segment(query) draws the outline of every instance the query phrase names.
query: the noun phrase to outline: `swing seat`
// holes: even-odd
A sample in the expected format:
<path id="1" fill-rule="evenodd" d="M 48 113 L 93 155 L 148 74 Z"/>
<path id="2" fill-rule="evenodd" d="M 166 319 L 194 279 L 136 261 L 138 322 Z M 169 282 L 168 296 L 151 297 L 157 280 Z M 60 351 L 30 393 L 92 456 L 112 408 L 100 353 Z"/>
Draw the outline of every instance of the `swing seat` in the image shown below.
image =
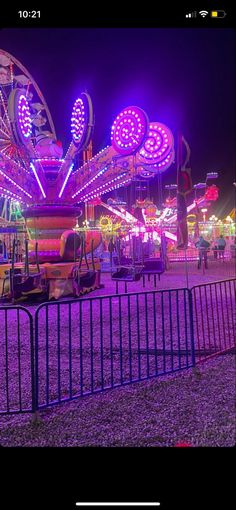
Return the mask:
<path id="1" fill-rule="evenodd" d="M 31 275 L 27 276 L 25 280 L 17 283 L 16 284 L 14 276 L 13 278 L 13 293 L 17 295 L 24 295 L 28 293 L 33 293 L 33 291 L 37 291 L 37 293 L 39 288 L 41 293 L 42 291 L 41 287 L 40 289 L 41 279 L 41 273 L 36 273 Z M 22 275 L 22 278 L 24 278 L 24 275 Z"/>
<path id="2" fill-rule="evenodd" d="M 127 257 L 123 255 L 120 257 L 120 261 L 121 265 L 126 266 L 132 265 L 133 263 L 133 261 L 131 257 Z"/>
<path id="3" fill-rule="evenodd" d="M 139 281 L 141 277 L 142 273 L 142 268 L 124 267 L 120 267 L 116 272 L 112 274 L 112 280 L 127 281 Z"/>
<path id="4" fill-rule="evenodd" d="M 141 279 L 142 273 L 141 271 L 137 273 L 135 273 L 135 276 L 134 281 L 139 281 Z"/>
<path id="5" fill-rule="evenodd" d="M 5 271 L 5 276 L 3 280 L 2 294 L 1 297 L 3 297 L 5 292 L 5 286 L 7 281 L 11 282 L 10 281 L 10 276 L 12 271 L 11 269 Z M 17 268 L 15 268 L 14 271 L 14 279 L 15 283 L 21 283 L 22 279 L 22 273 L 21 269 Z"/>
<path id="6" fill-rule="evenodd" d="M 95 284 L 97 275 L 97 271 L 96 271 L 94 262 L 93 253 L 94 239 L 91 240 L 92 267 L 90 270 L 89 267 L 86 255 L 85 246 L 85 242 L 83 238 L 81 240 L 81 249 L 79 266 L 74 268 L 72 271 L 73 286 L 75 294 L 78 296 L 81 292 L 82 289 L 87 289 L 92 288 Z M 80 272 L 82 263 L 83 256 L 85 257 L 85 261 L 87 266 L 87 270 Z"/>
<path id="7" fill-rule="evenodd" d="M 43 293 L 43 289 L 38 287 L 36 288 L 34 288 L 30 291 L 26 292 L 22 292 L 22 295 L 25 296 L 32 295 L 41 294 Z"/>
<path id="8" fill-rule="evenodd" d="M 84 275 L 80 276 L 80 285 L 83 287 L 87 287 L 85 288 L 91 287 L 95 284 L 96 276 L 96 271 L 92 270 L 87 271 Z"/>
<path id="9" fill-rule="evenodd" d="M 93 270 L 89 270 L 85 273 L 79 274 L 79 270 L 75 270 L 73 274 L 73 277 L 74 281 L 80 285 L 80 287 L 88 288 L 93 286 L 95 283 L 97 271 Z"/>
<path id="10" fill-rule="evenodd" d="M 164 271 L 164 264 L 162 260 L 153 259 L 149 259 L 149 260 L 144 261 L 144 266 L 142 270 L 142 275 L 147 275 L 162 274 Z"/>

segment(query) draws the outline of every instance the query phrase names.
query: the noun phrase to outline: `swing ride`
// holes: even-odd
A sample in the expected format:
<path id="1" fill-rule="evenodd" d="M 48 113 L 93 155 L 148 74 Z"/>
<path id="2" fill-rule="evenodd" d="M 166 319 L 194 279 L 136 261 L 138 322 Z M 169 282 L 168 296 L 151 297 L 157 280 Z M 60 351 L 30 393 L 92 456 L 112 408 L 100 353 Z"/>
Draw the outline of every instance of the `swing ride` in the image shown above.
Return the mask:
<path id="1" fill-rule="evenodd" d="M 66 295 L 77 295 L 100 286 L 101 263 L 98 253 L 103 240 L 102 229 L 94 227 L 94 206 L 101 204 L 121 221 L 116 233 L 130 237 L 146 236 L 150 230 L 153 239 L 161 240 L 162 233 L 172 242 L 176 242 L 176 234 L 167 228 L 163 229 L 163 222 L 171 226 L 176 220 L 176 212 L 168 216 L 165 207 L 157 218 L 155 204 L 149 203 L 143 212 L 144 224 L 128 210 L 124 203 L 101 202 L 101 197 L 107 193 L 128 186 L 137 179 L 149 181 L 165 172 L 175 160 L 174 139 L 169 127 L 158 121 L 149 122 L 146 112 L 136 106 L 128 106 L 117 115 L 111 127 L 111 143 L 94 155 L 92 153 L 92 138 L 94 126 L 94 115 L 92 101 L 87 92 L 82 92 L 75 100 L 71 114 L 71 142 L 65 154 L 61 143 L 57 138 L 53 120 L 42 92 L 26 68 L 15 57 L 0 49 L 0 196 L 5 202 L 19 204 L 25 224 L 26 234 L 25 253 L 26 265 L 15 259 L 17 244 L 15 238 L 9 262 L 3 259 L 0 268 L 0 294 L 18 298 L 43 292 L 50 298 L 57 298 Z M 112 278 L 117 280 L 136 281 L 146 274 L 161 274 L 164 270 L 164 261 L 144 262 L 143 255 L 137 260 L 132 259 L 131 267 L 122 267 L 119 260 Z M 79 225 L 84 203 L 92 221 L 86 220 L 86 227 L 82 229 Z M 6 279 L 9 283 L 7 291 Z"/>

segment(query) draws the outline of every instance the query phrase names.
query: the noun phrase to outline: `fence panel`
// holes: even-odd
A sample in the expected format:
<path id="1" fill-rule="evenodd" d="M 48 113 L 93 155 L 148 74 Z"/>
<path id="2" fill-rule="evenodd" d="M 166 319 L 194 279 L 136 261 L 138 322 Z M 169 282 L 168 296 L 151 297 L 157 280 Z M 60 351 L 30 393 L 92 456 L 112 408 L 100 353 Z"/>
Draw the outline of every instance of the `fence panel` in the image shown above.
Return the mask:
<path id="1" fill-rule="evenodd" d="M 164 374 L 190 367 L 194 364 L 194 351 L 191 322 L 191 303 L 190 294 L 187 289 L 169 290 L 96 297 L 42 304 L 37 310 L 35 319 L 36 383 L 37 406 L 41 408 L 71 399 Z"/>
<path id="2" fill-rule="evenodd" d="M 202 361 L 209 357 L 229 350 L 236 346 L 236 280 L 234 279 L 220 281 L 199 285 L 192 288 L 193 308 L 193 319 L 195 342 L 195 351 L 196 361 Z"/>
<path id="3" fill-rule="evenodd" d="M 39 306 L 35 315 L 35 347 L 34 342 L 33 317 L 27 309 L 20 306 L 0 306 L 0 414 L 27 412 L 33 411 L 38 408 L 44 408 L 60 402 L 158 376 L 170 373 L 193 366 L 195 361 L 202 361 L 210 357 L 236 347 L 236 279 L 229 279 L 195 286 L 191 291 L 187 289 L 172 289 L 168 290 L 95 297 L 49 303 L 45 303 Z"/>
<path id="4" fill-rule="evenodd" d="M 33 320 L 32 316 L 28 310 L 20 306 L 1 306 L 0 309 L 0 414 L 4 414 L 35 411 L 34 373 L 34 354 L 33 331 Z"/>

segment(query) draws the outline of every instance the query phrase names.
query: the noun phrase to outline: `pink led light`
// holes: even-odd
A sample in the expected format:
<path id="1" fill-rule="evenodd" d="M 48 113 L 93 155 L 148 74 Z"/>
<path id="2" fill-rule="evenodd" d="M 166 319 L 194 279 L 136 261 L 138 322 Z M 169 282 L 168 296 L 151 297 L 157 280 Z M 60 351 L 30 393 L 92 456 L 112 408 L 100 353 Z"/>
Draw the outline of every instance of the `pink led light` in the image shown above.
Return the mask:
<path id="1" fill-rule="evenodd" d="M 18 184 L 13 180 L 6 174 L 1 170 L 0 169 L 0 174 L 4 176 L 4 178 L 10 182 L 17 188 L 25 194 L 30 198 L 32 199 L 33 198 L 32 195 L 31 195 L 24 189 Z"/>
<path id="2" fill-rule="evenodd" d="M 143 142 L 146 136 L 148 127 L 148 119 L 144 111 L 137 107 L 129 107 L 125 109 L 118 115 L 113 123 L 111 130 L 111 142 L 114 149 L 120 154 L 124 155 L 128 155 L 134 153 L 139 149 Z"/>
<path id="3" fill-rule="evenodd" d="M 145 142 L 139 151 L 138 158 L 140 162 L 146 165 L 150 164 L 154 164 L 162 161 L 172 149 L 174 144 L 173 136 L 170 130 L 165 125 L 158 123 L 154 122 L 149 124 L 149 129 L 148 136 Z"/>
<path id="4" fill-rule="evenodd" d="M 153 165 L 149 164 L 139 168 L 139 175 L 142 177 L 149 178 L 153 177 L 158 173 L 162 173 L 166 171 L 171 165 L 174 161 L 175 155 L 174 149 L 172 149 L 167 156 L 162 159 L 161 162 L 157 163 Z"/>
<path id="5" fill-rule="evenodd" d="M 60 199 L 62 195 L 66 185 L 73 169 L 73 166 L 75 165 L 72 164 L 69 169 L 66 176 L 60 191 L 58 196 L 59 196 Z"/>
<path id="6" fill-rule="evenodd" d="M 42 192 L 43 198 L 46 198 L 46 195 L 43 188 L 40 180 L 37 174 L 37 172 L 32 162 L 31 161 L 30 166 L 33 172 L 39 187 L 41 192 Z"/>
<path id="7" fill-rule="evenodd" d="M 98 172 L 93 178 L 89 180 L 78 190 L 72 195 L 72 199 L 73 198 L 79 194 L 87 187 L 91 184 L 106 171 L 108 167 L 106 166 Z"/>
<path id="8" fill-rule="evenodd" d="M 161 172 L 163 172 L 168 169 L 173 162 L 174 160 L 175 154 L 174 150 L 171 150 L 169 154 L 159 163 L 156 165 L 154 166 Z"/>
<path id="9" fill-rule="evenodd" d="M 82 98 L 79 97 L 74 104 L 72 112 L 71 123 L 71 131 L 73 138 L 73 140 L 79 143 L 83 135 L 85 127 L 85 109 Z"/>
<path id="10" fill-rule="evenodd" d="M 155 173 L 154 175 L 152 172 L 144 170 L 143 169 L 140 173 L 140 176 L 146 178 L 150 178 L 154 177 Z"/>
<path id="11" fill-rule="evenodd" d="M 21 202 L 23 202 L 21 197 L 10 191 L 6 189 L 1 186 L 0 185 L 0 190 L 2 190 L 1 195 L 2 196 L 6 197 L 4 198 L 9 198 L 9 196 L 11 196 Z"/>
<path id="12" fill-rule="evenodd" d="M 127 175 L 126 173 L 123 173 L 108 181 L 104 184 L 96 188 L 96 190 L 92 190 L 89 192 L 80 197 L 79 200 L 80 202 L 85 201 L 91 198 L 95 197 L 112 190 L 123 185 L 127 182 L 130 182 L 131 178 L 125 179 L 124 181 L 124 178 L 128 176 Z M 120 183 L 114 184 L 112 184 L 118 181 L 122 181 Z"/>
<path id="13" fill-rule="evenodd" d="M 73 141 L 78 150 L 78 146 L 80 149 L 84 148 L 88 145 L 91 135 L 93 124 L 93 109 L 91 100 L 90 96 L 86 93 L 82 93 L 77 99 L 74 104 L 72 111 L 71 120 L 71 130 Z"/>
<path id="14" fill-rule="evenodd" d="M 22 93 L 19 97 L 18 102 L 17 110 L 18 124 L 19 127 L 22 135 L 25 139 L 27 139 L 31 136 L 32 130 L 32 126 L 31 121 L 29 104 L 26 98 Z"/>

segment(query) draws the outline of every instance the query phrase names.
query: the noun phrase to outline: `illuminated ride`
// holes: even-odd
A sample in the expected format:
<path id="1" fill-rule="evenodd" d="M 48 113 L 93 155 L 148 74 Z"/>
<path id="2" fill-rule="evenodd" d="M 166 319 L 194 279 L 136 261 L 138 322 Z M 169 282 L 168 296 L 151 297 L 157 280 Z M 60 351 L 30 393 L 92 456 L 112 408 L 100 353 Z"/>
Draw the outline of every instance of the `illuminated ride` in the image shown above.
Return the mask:
<path id="1" fill-rule="evenodd" d="M 106 204 L 100 201 L 100 204 L 125 222 L 126 227 L 121 234 L 126 243 L 128 253 L 132 252 L 131 241 L 131 237 L 135 236 L 140 238 L 144 243 L 151 242 L 149 257 L 155 253 L 155 257 L 161 257 L 161 250 L 160 250 L 162 235 L 165 235 L 167 242 L 167 249 L 169 260 L 178 261 L 185 260 L 186 255 L 188 260 L 197 260 L 198 252 L 195 246 L 196 241 L 201 233 L 205 236 L 206 232 L 207 224 L 202 216 L 203 211 L 210 208 L 212 202 L 217 200 L 219 189 L 215 184 L 211 185 L 207 183 L 208 179 L 217 178 L 219 175 L 213 172 L 208 174 L 205 183 L 199 183 L 193 186 L 195 193 L 195 197 L 187 207 L 188 214 L 187 218 L 189 234 L 188 243 L 188 249 L 186 253 L 182 250 L 177 250 L 177 208 L 176 193 L 177 185 L 172 184 L 165 187 L 169 190 L 169 195 L 166 199 L 162 209 L 159 211 L 155 204 L 149 198 L 141 199 L 137 199 L 135 203 L 132 207 L 132 214 L 125 209 L 124 204 L 120 204 L 118 200 L 109 199 Z M 139 208 L 142 212 L 143 219 L 142 224 L 134 215 L 133 210 Z M 210 226 L 207 236 L 212 234 Z M 199 197 L 199 191 L 204 193 Z"/>
<path id="2" fill-rule="evenodd" d="M 164 172 L 174 161 L 174 141 L 171 131 L 164 125 L 158 122 L 149 123 L 146 113 L 135 105 L 123 109 L 114 121 L 111 130 L 111 144 L 91 158 L 88 149 L 92 135 L 94 120 L 92 103 L 89 95 L 84 92 L 76 100 L 72 109 L 71 122 L 72 141 L 64 157 L 61 143 L 57 140 L 53 121 L 45 100 L 37 84 L 22 64 L 5 51 L 0 50 L 0 194 L 3 198 L 18 201 L 21 205 L 29 236 L 28 251 L 29 263 L 42 263 L 49 279 L 55 272 L 55 264 L 66 263 L 66 269 L 61 270 L 65 277 L 73 270 L 67 263 L 73 264 L 81 254 L 82 238 L 74 229 L 81 214 L 80 204 L 85 203 L 89 204 L 105 193 L 127 185 L 138 175 L 147 178 L 152 178 L 159 172 Z M 85 255 L 99 246 L 101 239 L 101 231 L 86 229 L 84 233 L 83 250 Z M 78 153 L 83 153 L 84 165 L 77 167 Z"/>

